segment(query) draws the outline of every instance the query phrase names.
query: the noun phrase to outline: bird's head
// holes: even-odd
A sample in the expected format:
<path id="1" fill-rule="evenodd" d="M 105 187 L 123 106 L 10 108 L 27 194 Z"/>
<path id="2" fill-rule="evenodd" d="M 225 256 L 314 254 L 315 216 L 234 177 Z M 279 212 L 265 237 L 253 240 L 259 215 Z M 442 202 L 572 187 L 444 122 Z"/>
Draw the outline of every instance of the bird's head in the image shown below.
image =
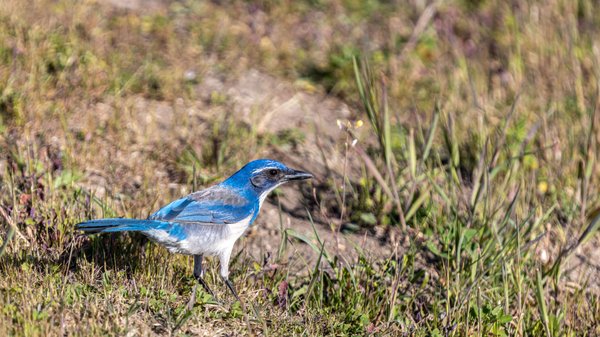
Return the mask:
<path id="1" fill-rule="evenodd" d="M 278 186 L 287 182 L 297 180 L 303 180 L 312 178 L 312 174 L 298 170 L 292 169 L 277 161 L 268 159 L 258 159 L 250 162 L 229 178 L 223 184 L 233 187 L 251 187 L 260 196 L 264 198 L 268 193 Z"/>

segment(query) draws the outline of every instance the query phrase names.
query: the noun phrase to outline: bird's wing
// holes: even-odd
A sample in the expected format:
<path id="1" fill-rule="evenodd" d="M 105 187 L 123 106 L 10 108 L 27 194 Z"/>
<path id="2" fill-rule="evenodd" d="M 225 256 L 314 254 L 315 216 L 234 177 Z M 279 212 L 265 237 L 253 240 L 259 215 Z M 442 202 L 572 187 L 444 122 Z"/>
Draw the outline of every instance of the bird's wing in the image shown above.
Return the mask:
<path id="1" fill-rule="evenodd" d="M 175 222 L 182 222 L 212 224 L 220 224 L 235 223 L 241 221 L 251 215 L 255 210 L 255 206 L 252 202 L 235 191 L 217 185 L 210 188 L 197 192 L 191 194 L 186 197 L 177 200 L 162 208 L 150 216 L 148 219 Z"/>

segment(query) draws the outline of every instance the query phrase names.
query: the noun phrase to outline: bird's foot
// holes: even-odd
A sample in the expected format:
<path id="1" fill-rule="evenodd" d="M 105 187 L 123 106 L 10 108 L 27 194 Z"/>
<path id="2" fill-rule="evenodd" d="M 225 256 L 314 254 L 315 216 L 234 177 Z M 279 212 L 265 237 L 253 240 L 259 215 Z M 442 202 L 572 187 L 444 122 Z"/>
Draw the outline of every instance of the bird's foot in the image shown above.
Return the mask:
<path id="1" fill-rule="evenodd" d="M 213 291 L 211 289 L 201 276 L 196 276 L 196 280 L 202 285 L 206 292 L 210 294 L 216 301 L 217 299 L 217 298 Z"/>
<path id="2" fill-rule="evenodd" d="M 233 294 L 237 301 L 239 301 L 242 306 L 244 304 L 239 297 L 232 282 L 227 278 L 223 278 L 224 281 L 226 285 L 231 292 Z"/>

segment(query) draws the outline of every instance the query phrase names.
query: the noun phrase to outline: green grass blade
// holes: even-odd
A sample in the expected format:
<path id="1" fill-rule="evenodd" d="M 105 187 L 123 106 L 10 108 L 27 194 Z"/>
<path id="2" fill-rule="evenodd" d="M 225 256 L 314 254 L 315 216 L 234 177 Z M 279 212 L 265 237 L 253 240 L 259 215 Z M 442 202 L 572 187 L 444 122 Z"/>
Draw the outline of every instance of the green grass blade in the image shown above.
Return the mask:
<path id="1" fill-rule="evenodd" d="M 552 337 L 549 325 L 549 317 L 545 299 L 544 292 L 544 287 L 542 278 L 542 274 L 539 270 L 536 276 L 535 294 L 539 313 L 542 323 L 544 326 L 547 337 Z"/>

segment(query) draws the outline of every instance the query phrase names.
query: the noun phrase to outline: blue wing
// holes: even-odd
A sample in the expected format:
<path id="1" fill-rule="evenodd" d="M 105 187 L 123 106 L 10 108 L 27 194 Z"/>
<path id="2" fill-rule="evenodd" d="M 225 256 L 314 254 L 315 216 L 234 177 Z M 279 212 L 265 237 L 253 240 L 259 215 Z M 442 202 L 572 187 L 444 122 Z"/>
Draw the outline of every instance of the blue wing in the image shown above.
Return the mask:
<path id="1" fill-rule="evenodd" d="M 230 189 L 217 185 L 210 188 L 197 192 L 191 194 L 186 197 L 173 201 L 150 216 L 148 219 L 175 222 L 202 223 L 220 224 L 235 223 L 255 214 L 256 209 L 256 203 Z"/>

